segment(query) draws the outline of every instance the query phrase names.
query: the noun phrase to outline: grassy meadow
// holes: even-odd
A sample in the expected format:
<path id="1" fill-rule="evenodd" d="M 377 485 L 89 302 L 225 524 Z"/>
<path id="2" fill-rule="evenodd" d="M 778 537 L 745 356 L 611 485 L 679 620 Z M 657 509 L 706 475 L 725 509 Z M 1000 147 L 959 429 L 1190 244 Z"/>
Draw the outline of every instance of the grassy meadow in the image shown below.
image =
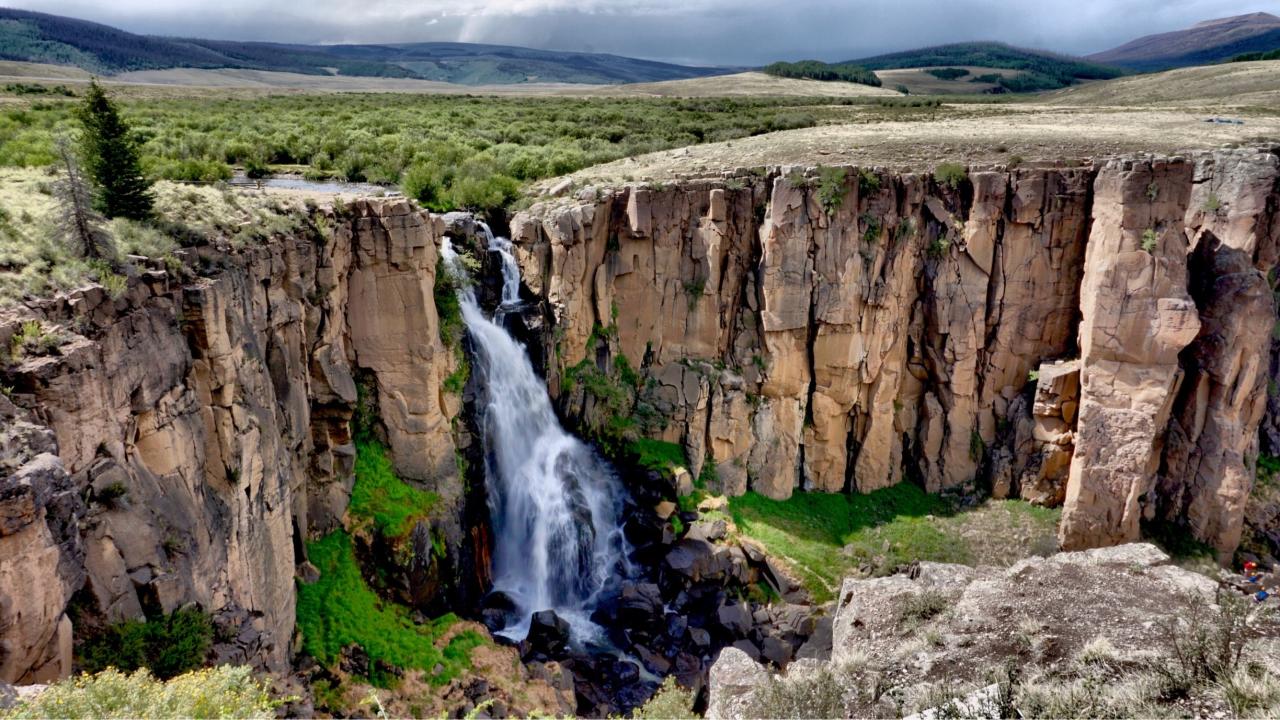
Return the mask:
<path id="1" fill-rule="evenodd" d="M 406 191 L 437 211 L 463 208 L 490 210 L 512 203 L 524 182 L 562 175 L 595 164 L 655 151 L 813 126 L 833 118 L 830 99 L 785 99 L 511 98 L 456 96 L 329 94 L 253 98 L 119 99 L 125 116 L 141 136 L 144 165 L 150 176 L 163 179 L 211 182 L 230 178 L 233 165 L 255 174 L 276 170 L 298 171 L 313 179 L 331 178 L 403 186 Z M 76 131 L 71 112 L 77 99 L 14 95 L 0 106 L 0 166 L 41 167 L 54 163 L 54 137 Z"/>

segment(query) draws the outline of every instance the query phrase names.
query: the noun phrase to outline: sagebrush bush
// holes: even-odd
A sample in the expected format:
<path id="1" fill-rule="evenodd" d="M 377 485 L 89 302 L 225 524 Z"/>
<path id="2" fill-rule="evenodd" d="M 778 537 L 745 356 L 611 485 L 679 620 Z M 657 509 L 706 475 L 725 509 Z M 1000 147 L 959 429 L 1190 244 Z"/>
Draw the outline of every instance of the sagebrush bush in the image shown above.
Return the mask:
<path id="1" fill-rule="evenodd" d="M 33 699 L 19 704 L 7 712 L 0 710 L 0 717 L 16 720 L 44 718 L 109 720 L 135 718 L 140 720 L 185 718 L 254 719 L 266 720 L 275 717 L 275 710 L 283 701 L 272 699 L 267 682 L 257 677 L 247 666 L 221 666 L 180 675 L 168 681 L 160 681 L 144 669 L 127 674 L 115 669 L 83 675 L 53 684 Z"/>
<path id="2" fill-rule="evenodd" d="M 690 720 L 700 717 L 693 712 L 694 697 L 692 692 L 683 688 L 677 684 L 673 676 L 668 676 L 652 697 L 642 706 L 634 710 L 631 715 L 632 720 Z"/>
<path id="3" fill-rule="evenodd" d="M 745 717 L 760 718 L 842 718 L 848 716 L 845 697 L 849 687 L 830 667 L 824 666 L 812 674 L 784 678 L 772 677 L 752 694 L 745 713 Z"/>
<path id="4" fill-rule="evenodd" d="M 940 592 L 932 590 L 924 590 L 918 593 L 913 593 L 905 595 L 898 600 L 897 610 L 898 622 L 905 627 L 918 625 L 932 619 L 946 611 L 950 606 L 950 600 Z"/>

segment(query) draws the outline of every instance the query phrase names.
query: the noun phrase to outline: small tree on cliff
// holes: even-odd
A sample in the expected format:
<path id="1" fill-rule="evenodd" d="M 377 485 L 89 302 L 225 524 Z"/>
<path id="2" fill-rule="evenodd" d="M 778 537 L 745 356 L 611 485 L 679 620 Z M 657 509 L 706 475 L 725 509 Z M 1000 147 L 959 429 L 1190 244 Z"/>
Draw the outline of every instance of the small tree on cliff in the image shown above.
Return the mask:
<path id="1" fill-rule="evenodd" d="M 54 195 L 59 204 L 56 216 L 56 237 L 72 255 L 90 260 L 101 260 L 109 263 L 114 262 L 116 254 L 111 238 L 101 227 L 101 218 L 92 207 L 93 198 L 76 159 L 70 143 L 62 137 L 56 141 L 61 176 L 54 185 Z"/>
<path id="2" fill-rule="evenodd" d="M 94 80 L 91 84 L 83 104 L 76 113 L 83 129 L 81 149 L 86 172 L 96 187 L 95 207 L 106 216 L 142 220 L 151 216 L 153 208 L 151 184 L 142 173 L 137 138 L 120 116 L 117 107 Z"/>

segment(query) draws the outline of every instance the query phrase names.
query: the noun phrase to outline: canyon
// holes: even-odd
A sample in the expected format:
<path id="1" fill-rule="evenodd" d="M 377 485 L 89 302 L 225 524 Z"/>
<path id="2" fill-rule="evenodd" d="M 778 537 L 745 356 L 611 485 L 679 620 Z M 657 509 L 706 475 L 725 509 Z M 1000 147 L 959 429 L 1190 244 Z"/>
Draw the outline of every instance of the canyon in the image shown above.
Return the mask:
<path id="1" fill-rule="evenodd" d="M 674 489 L 684 495 L 704 476 L 712 493 L 788 498 L 795 492 L 864 493 L 906 482 L 954 497 L 1016 497 L 1063 509 L 1058 541 L 1066 551 L 1118 545 L 1170 527 L 1195 537 L 1229 561 L 1248 525 L 1275 529 L 1246 513 L 1261 441 L 1276 453 L 1273 270 L 1280 255 L 1280 149 L 1251 147 L 1174 156 L 1124 156 L 1079 166 L 959 167 L 909 174 L 873 168 L 776 167 L 671 183 L 583 189 L 514 214 L 509 232 L 528 304 L 519 332 L 564 424 L 605 449 L 642 436 L 681 444 L 690 463 Z M 459 393 L 448 381 L 466 357 L 444 343 L 436 305 L 441 242 L 474 232 L 403 200 L 365 200 L 313 211 L 308 230 L 247 249 L 208 245 L 187 249 L 181 273 L 157 267 L 134 278 L 118 297 L 96 286 L 0 311 L 0 347 L 36 322 L 52 339 L 48 351 L 17 358 L 4 372 L 0 440 L 0 681 L 45 682 L 71 672 L 73 639 L 86 627 L 199 604 L 219 625 L 218 658 L 285 673 L 295 652 L 296 578 L 310 577 L 306 541 L 343 525 L 353 482 L 355 419 L 371 415 L 398 475 L 441 498 L 430 520 L 412 533 L 401 593 L 423 610 L 472 609 L 489 588 L 493 530 L 486 519 L 481 438 L 475 427 L 474 383 Z M 487 271 L 495 260 L 473 236 L 469 245 Z"/>

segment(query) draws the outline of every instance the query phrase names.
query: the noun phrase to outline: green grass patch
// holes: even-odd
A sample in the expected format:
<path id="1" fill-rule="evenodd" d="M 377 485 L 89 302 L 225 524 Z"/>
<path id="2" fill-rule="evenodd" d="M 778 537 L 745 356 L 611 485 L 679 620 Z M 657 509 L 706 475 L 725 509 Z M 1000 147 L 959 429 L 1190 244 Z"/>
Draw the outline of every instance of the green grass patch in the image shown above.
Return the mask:
<path id="1" fill-rule="evenodd" d="M 636 463 L 645 469 L 660 472 L 669 477 L 676 467 L 683 467 L 687 463 L 683 448 L 679 444 L 646 438 L 642 438 L 631 442 L 627 446 L 629 451 L 635 458 Z"/>
<path id="2" fill-rule="evenodd" d="M 470 667 L 470 651 L 486 641 L 480 634 L 470 630 L 459 632 L 445 643 L 443 636 L 458 619 L 450 613 L 426 624 L 415 624 L 406 608 L 382 599 L 369 588 L 360 572 L 349 535 L 337 531 L 307 545 L 309 557 L 322 574 L 317 582 L 298 586 L 297 623 L 303 635 L 303 649 L 325 665 L 333 665 L 338 659 L 342 648 L 353 643 L 361 646 L 373 661 L 379 660 L 399 668 L 427 670 L 426 679 L 434 686 L 444 685 Z M 441 666 L 441 672 L 431 673 L 437 664 Z"/>
<path id="3" fill-rule="evenodd" d="M 360 439 L 357 443 L 356 476 L 347 513 L 354 518 L 372 523 L 378 532 L 387 538 L 400 538 L 408 535 L 419 521 L 429 518 L 440 499 L 436 494 L 413 487 L 397 476 L 386 449 L 379 442 Z"/>
<path id="4" fill-rule="evenodd" d="M 919 559 L 963 563 L 971 562 L 972 555 L 967 546 L 936 520 L 951 513 L 947 503 L 906 482 L 867 494 L 795 493 L 789 500 L 775 501 L 753 492 L 730 500 L 730 513 L 740 532 L 763 543 L 771 554 L 782 557 L 790 563 L 818 602 L 832 599 L 843 578 L 869 563 L 874 574 L 886 573 L 903 564 Z"/>

